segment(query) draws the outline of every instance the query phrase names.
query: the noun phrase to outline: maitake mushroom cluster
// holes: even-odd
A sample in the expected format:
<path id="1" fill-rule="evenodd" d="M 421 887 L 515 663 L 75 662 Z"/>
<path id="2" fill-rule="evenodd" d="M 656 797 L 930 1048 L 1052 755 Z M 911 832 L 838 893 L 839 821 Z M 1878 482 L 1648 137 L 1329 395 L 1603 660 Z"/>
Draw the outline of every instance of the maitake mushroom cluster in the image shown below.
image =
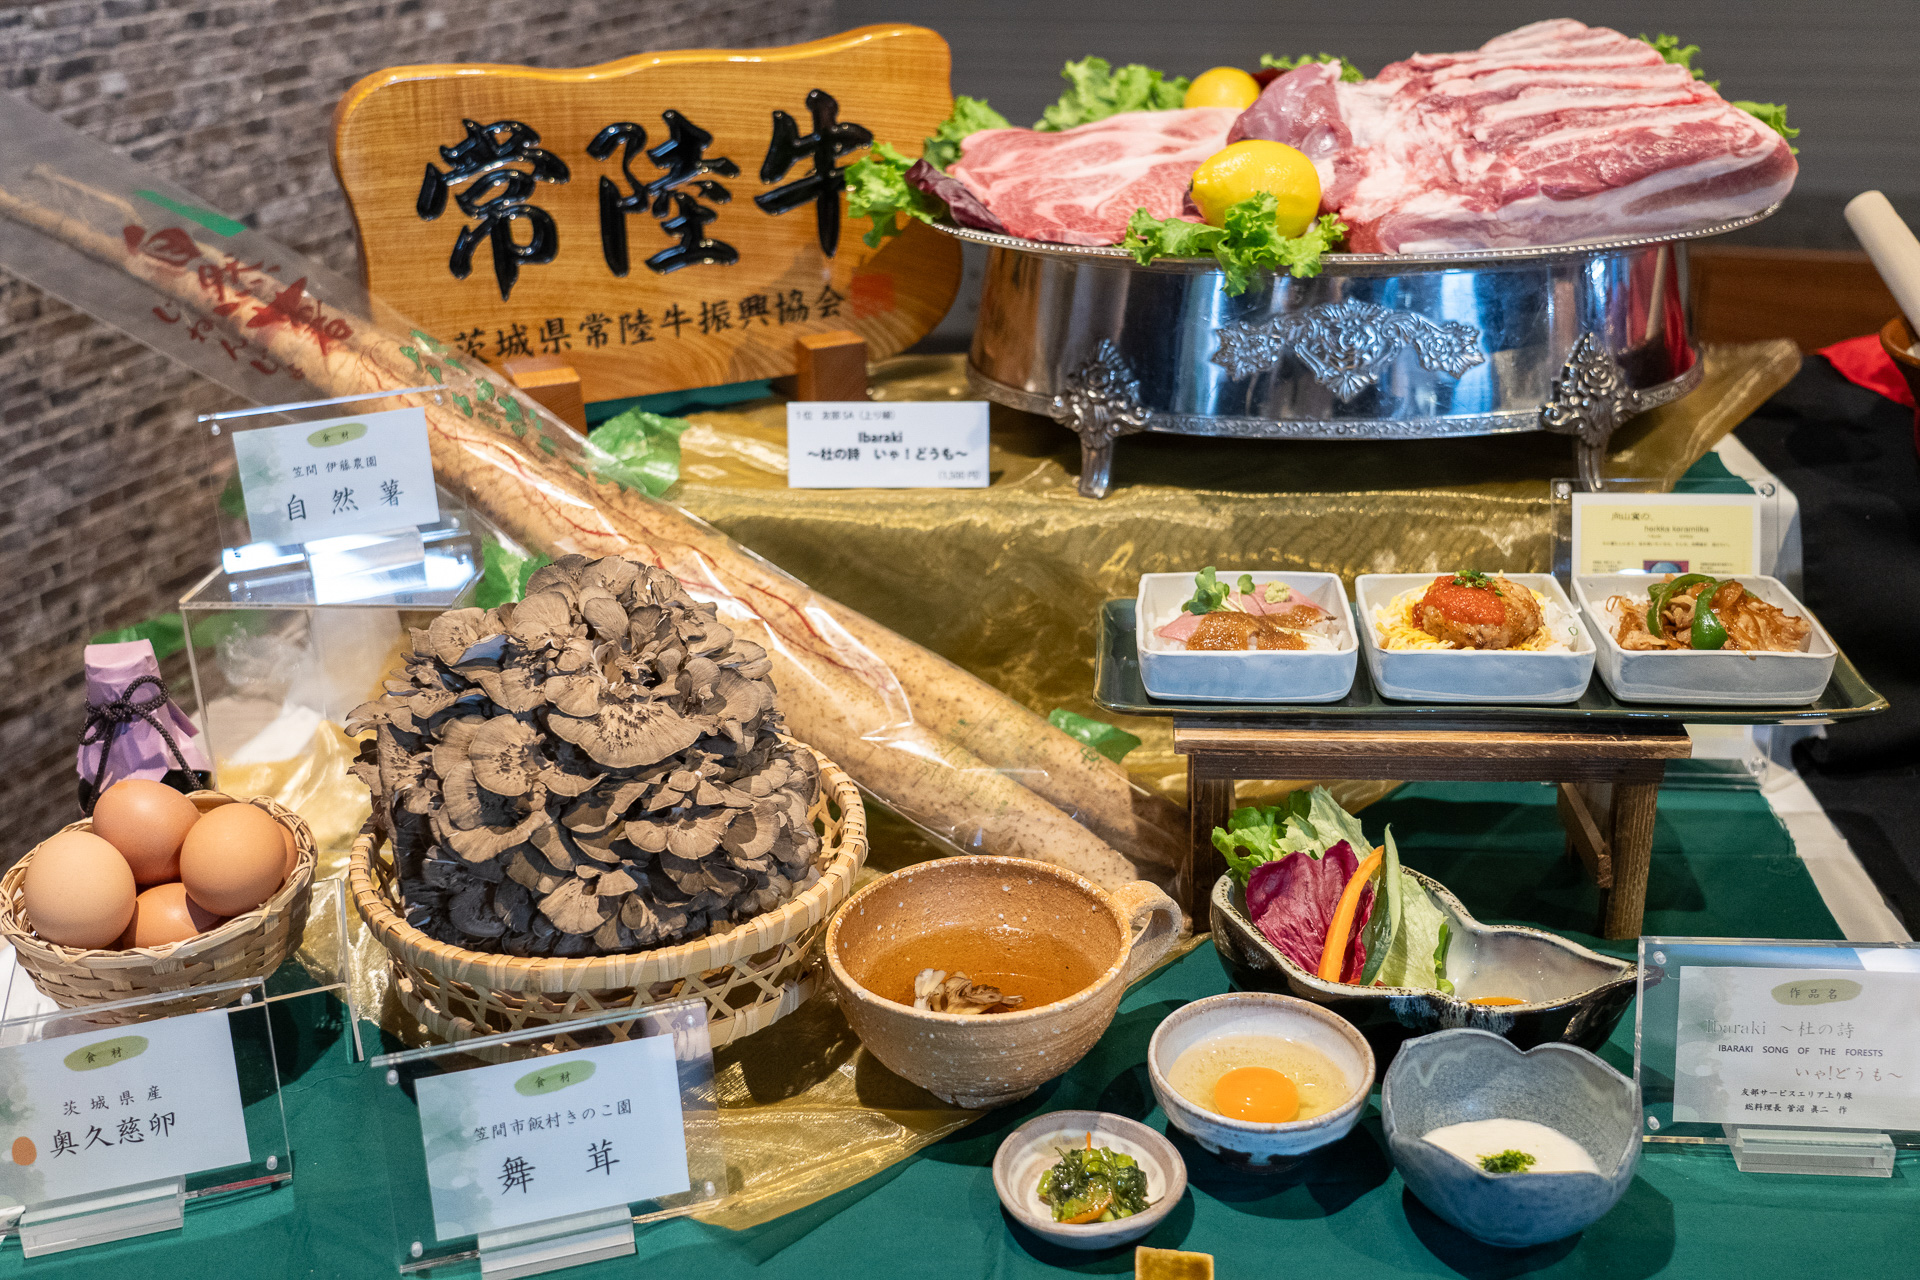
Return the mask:
<path id="1" fill-rule="evenodd" d="M 431 936 L 462 947 L 528 956 L 576 957 L 684 942 L 771 909 L 818 880 L 821 843 L 807 816 L 818 789 L 818 765 L 806 749 L 781 740 L 767 653 L 721 624 L 714 605 L 696 603 L 669 572 L 628 558 L 568 556 L 534 573 L 519 604 L 451 610 L 413 634 L 413 653 L 383 696 L 354 710 L 348 731 L 376 730 L 354 768 L 375 793 L 376 814 L 391 833 L 407 921 Z"/>

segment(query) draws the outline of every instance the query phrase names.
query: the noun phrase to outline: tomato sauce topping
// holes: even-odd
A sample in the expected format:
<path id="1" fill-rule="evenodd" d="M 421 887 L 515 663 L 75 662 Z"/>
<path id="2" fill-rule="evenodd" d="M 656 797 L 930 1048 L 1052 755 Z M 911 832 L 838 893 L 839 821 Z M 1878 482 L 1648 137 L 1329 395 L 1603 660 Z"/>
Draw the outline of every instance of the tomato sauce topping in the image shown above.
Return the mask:
<path id="1" fill-rule="evenodd" d="M 1445 618 L 1462 625 L 1499 625 L 1507 619 L 1504 603 L 1493 587 L 1475 587 L 1457 583 L 1454 575 L 1443 575 L 1435 580 L 1421 600 L 1421 608 L 1434 608 Z"/>

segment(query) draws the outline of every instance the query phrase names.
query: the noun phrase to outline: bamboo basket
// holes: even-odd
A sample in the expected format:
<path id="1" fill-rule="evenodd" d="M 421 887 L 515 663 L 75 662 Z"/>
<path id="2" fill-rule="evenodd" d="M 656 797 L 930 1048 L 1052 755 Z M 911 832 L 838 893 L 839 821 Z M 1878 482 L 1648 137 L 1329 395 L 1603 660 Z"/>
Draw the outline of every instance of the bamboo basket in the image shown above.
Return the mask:
<path id="1" fill-rule="evenodd" d="M 156 948 L 114 950 L 73 948 L 50 943 L 33 932 L 24 907 L 24 881 L 37 847 L 0 877 L 0 935 L 15 947 L 19 963 L 40 990 L 63 1008 L 77 1008 L 270 975 L 297 949 L 307 920 L 317 853 L 312 833 L 301 817 L 266 797 L 245 801 L 264 810 L 294 834 L 297 856 L 295 871 L 265 904 L 190 939 Z M 115 1023 L 214 1007 L 232 999 L 231 992 L 106 1013 L 100 1020 Z M 215 791 L 197 791 L 188 797 L 203 814 L 237 799 Z M 62 832 L 92 832 L 91 819 L 81 819 L 62 828 Z"/>
<path id="2" fill-rule="evenodd" d="M 811 990 L 817 962 L 814 945 L 832 911 L 847 898 L 867 854 L 866 816 L 858 788 L 840 768 L 815 751 L 822 787 L 808 815 L 822 835 L 822 875 L 817 883 L 781 906 L 721 933 L 671 947 L 579 959 L 529 958 L 469 950 L 436 940 L 406 923 L 397 888 L 397 869 L 382 835 L 371 822 L 353 845 L 347 883 L 357 910 L 390 957 L 398 999 L 426 1034 L 449 1041 L 530 1029 L 686 998 L 704 999 L 714 1048 L 759 1029 L 797 1008 Z M 617 1022 L 578 1037 L 558 1028 L 550 1047 L 562 1052 L 629 1037 L 633 1022 Z"/>

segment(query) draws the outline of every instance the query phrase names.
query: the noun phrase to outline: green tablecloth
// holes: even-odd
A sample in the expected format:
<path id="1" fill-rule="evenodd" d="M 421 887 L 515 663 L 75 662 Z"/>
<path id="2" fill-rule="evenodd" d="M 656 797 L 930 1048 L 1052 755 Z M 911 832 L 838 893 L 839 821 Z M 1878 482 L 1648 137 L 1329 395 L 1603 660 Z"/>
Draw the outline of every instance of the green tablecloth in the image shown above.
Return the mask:
<path id="1" fill-rule="evenodd" d="M 1222 1277 L 1464 1276 L 1722 1277 L 1913 1276 L 1920 1161 L 1904 1153 L 1892 1180 L 1738 1174 L 1724 1150 L 1649 1149 L 1623 1203 L 1578 1239 L 1516 1253 L 1485 1248 L 1447 1227 L 1404 1192 L 1371 1111 L 1354 1134 L 1287 1176 L 1257 1180 L 1230 1171 L 1179 1137 L 1193 1189 L 1148 1242 L 1213 1252 Z M 640 1229 L 639 1256 L 566 1273 L 587 1280 L 621 1277 L 1039 1276 L 1064 1271 L 1129 1274 L 1132 1250 L 1080 1255 L 1057 1250 L 1009 1224 L 993 1193 L 989 1165 L 1000 1138 L 1033 1115 L 1059 1108 L 1099 1107 L 1164 1127 L 1141 1065 L 1155 1024 L 1180 1003 L 1227 989 L 1211 947 L 1203 947 L 1140 984 L 1092 1055 L 1032 1099 L 996 1112 L 856 1188 L 744 1233 L 682 1220 Z M 189 1211 L 184 1231 L 26 1263 L 11 1248 L 0 1261 L 0 1274 L 165 1277 L 374 1277 L 395 1271 L 381 1127 L 405 1136 L 411 1118 L 367 1067 L 346 1065 L 336 1029 L 315 1028 L 309 1011 L 276 1024 L 297 1173 L 293 1187 Z M 1368 826 L 1391 821 L 1407 863 L 1448 883 L 1483 920 L 1541 924 L 1593 945 L 1594 892 L 1562 853 L 1551 787 L 1531 784 L 1411 784 L 1367 813 Z M 1824 938 L 1841 936 L 1780 825 L 1754 791 L 1667 789 L 1661 800 L 1646 927 L 1654 933 Z M 1631 1011 L 1604 1054 L 1622 1070 L 1631 1070 Z"/>

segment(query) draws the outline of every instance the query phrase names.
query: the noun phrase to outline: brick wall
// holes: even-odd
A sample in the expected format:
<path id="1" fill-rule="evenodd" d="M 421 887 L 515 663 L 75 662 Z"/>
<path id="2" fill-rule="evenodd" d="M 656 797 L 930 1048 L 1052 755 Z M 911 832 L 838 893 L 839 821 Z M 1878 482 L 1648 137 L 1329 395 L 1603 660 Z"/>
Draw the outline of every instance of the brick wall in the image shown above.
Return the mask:
<path id="1" fill-rule="evenodd" d="M 832 0 L 400 0 L 394 3 L 304 0 L 101 0 L 25 6 L 0 1 L 0 85 L 189 188 L 211 204 L 344 272 L 358 274 L 350 217 L 327 160 L 331 106 L 348 86 L 367 72 L 402 63 L 505 62 L 549 66 L 586 65 L 657 48 L 784 44 L 834 30 Z M 0 272 L 0 815 L 0 866 L 74 816 L 73 744 L 83 717 L 81 647 L 89 636 L 167 611 L 215 558 L 212 506 L 232 467 L 231 449 L 195 425 L 195 414 L 229 406 L 226 394 L 58 301 Z"/>

